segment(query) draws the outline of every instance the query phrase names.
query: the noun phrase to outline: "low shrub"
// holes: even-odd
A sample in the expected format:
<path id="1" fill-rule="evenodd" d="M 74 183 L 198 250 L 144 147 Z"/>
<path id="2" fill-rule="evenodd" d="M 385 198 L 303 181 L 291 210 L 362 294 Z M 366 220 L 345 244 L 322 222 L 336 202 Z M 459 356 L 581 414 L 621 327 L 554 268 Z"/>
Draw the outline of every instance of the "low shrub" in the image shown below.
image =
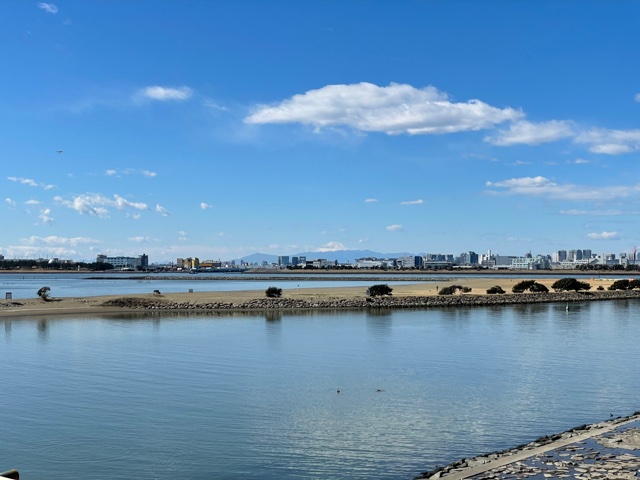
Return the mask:
<path id="1" fill-rule="evenodd" d="M 505 294 L 506 292 L 499 286 L 495 286 L 488 289 L 487 289 L 486 293 L 489 294 Z"/>
<path id="2" fill-rule="evenodd" d="M 385 284 L 379 284 L 371 286 L 367 289 L 366 294 L 371 297 L 390 295 L 391 297 L 392 293 L 392 288 Z"/>
<path id="3" fill-rule="evenodd" d="M 265 292 L 265 295 L 270 298 L 277 298 L 281 297 L 282 293 L 282 289 L 281 288 L 273 287 L 268 287 Z"/>

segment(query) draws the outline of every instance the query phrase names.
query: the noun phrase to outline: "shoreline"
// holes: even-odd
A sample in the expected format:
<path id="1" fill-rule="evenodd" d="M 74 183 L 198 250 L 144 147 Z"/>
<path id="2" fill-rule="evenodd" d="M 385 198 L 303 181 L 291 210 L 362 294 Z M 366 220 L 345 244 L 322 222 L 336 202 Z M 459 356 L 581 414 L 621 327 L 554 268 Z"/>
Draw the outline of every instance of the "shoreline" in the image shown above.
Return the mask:
<path id="1" fill-rule="evenodd" d="M 448 295 L 438 295 L 438 289 L 445 286 L 451 279 L 437 285 L 433 283 L 415 283 L 404 285 L 394 285 L 392 296 L 370 298 L 366 297 L 366 287 L 356 286 L 284 289 L 281 298 L 267 298 L 263 290 L 156 293 L 55 298 L 45 301 L 37 297 L 26 299 L 0 300 L 0 318 L 51 315 L 60 316 L 64 315 L 143 312 L 209 312 L 323 310 L 413 309 L 491 307 L 507 305 L 553 303 L 565 303 L 569 305 L 577 302 L 640 299 L 640 291 L 608 291 L 613 279 L 591 279 L 592 289 L 587 292 L 508 293 L 497 295 L 485 294 L 488 288 L 498 285 L 509 292 L 514 284 L 514 279 L 476 278 L 456 280 L 472 289 L 472 293 Z M 549 288 L 557 279 L 539 279 Z M 596 290 L 601 285 L 604 290 Z"/>

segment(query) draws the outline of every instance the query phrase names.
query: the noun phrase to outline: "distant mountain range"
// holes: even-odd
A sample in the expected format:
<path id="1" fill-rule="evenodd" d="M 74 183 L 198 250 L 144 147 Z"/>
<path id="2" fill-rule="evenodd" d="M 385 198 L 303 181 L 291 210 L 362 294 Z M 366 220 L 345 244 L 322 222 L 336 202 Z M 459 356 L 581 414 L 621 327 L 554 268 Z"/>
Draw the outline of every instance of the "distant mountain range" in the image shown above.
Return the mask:
<path id="1" fill-rule="evenodd" d="M 321 258 L 330 261 L 337 261 L 340 263 L 354 263 L 357 258 L 375 257 L 378 258 L 395 258 L 414 254 L 405 252 L 399 253 L 382 253 L 369 250 L 339 250 L 335 251 L 311 252 L 303 252 L 289 255 L 289 258 L 296 256 L 298 257 L 303 256 L 308 260 L 320 259 Z M 259 253 L 255 253 L 235 261 L 237 262 L 256 263 L 260 264 L 265 261 L 269 263 L 278 263 L 278 256 L 274 255 Z"/>

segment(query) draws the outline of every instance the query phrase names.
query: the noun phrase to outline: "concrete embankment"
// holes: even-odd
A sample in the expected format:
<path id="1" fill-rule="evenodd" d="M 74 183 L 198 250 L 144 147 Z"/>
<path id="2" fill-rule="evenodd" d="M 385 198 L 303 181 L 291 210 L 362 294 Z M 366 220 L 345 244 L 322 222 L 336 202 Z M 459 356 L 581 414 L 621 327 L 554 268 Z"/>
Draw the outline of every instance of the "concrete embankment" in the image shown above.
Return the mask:
<path id="1" fill-rule="evenodd" d="M 624 299 L 640 299 L 640 291 L 603 291 L 580 293 L 573 292 L 530 294 L 479 295 L 383 297 L 372 298 L 360 297 L 349 299 L 331 299 L 315 300 L 280 298 L 272 298 L 254 299 L 240 303 L 222 302 L 197 302 L 187 301 L 183 302 L 169 301 L 158 298 L 122 297 L 105 301 L 101 306 L 108 307 L 118 307 L 137 310 L 269 310 L 278 309 L 285 310 L 308 309 L 365 309 L 370 308 L 387 309 L 400 309 L 446 307 L 474 307 L 525 304 L 550 303 L 567 303 Z"/>

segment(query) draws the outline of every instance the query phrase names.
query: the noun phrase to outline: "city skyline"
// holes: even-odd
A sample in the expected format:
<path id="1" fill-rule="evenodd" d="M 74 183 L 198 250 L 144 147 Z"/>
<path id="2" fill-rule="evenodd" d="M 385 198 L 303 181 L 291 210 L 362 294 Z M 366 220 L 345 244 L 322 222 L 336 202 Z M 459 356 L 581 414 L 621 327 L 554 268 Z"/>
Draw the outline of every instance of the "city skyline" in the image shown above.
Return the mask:
<path id="1" fill-rule="evenodd" d="M 464 253 L 472 242 L 476 252 L 540 253 L 566 250 L 568 245 L 587 245 L 595 253 L 630 253 L 639 242 L 640 183 L 635 172 L 640 153 L 640 88 L 635 19 L 640 10 L 636 2 L 515 2 L 289 2 L 26 2 L 11 0 L 0 5 L 3 47 L 0 56 L 8 74 L 0 78 L 3 186 L 0 210 L 0 254 L 8 258 L 53 257 L 92 261 L 98 254 L 132 256 L 145 251 L 153 261 L 166 262 L 182 256 L 234 260 L 258 252 L 272 255 L 349 250 Z"/>

